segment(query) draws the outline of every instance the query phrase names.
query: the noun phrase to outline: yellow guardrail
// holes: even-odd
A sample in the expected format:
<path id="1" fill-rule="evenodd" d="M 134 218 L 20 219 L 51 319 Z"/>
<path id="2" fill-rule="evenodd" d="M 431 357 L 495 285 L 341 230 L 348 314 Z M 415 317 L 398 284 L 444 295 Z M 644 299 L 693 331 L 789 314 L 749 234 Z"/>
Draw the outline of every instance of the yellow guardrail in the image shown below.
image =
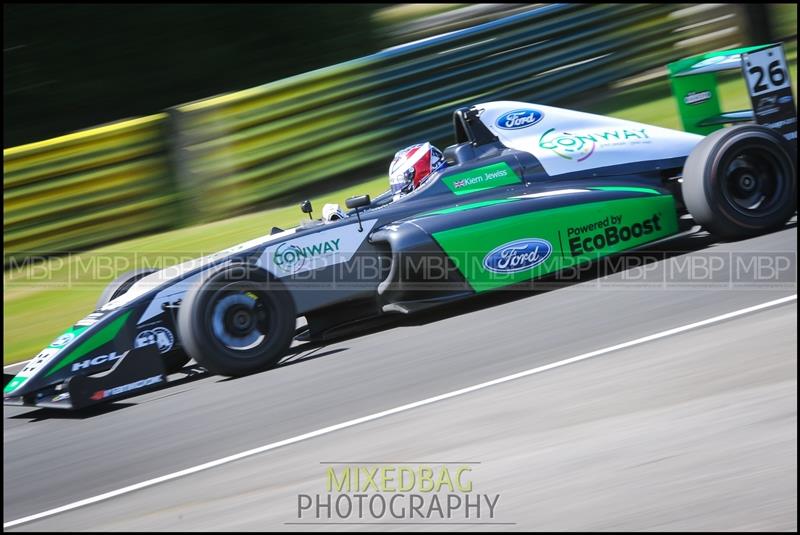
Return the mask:
<path id="1" fill-rule="evenodd" d="M 164 132 L 168 114 L 159 114 L 110 124 L 43 141 L 4 150 L 4 262 L 31 256 L 64 252 L 175 224 L 178 215 L 173 205 L 175 198 Z"/>

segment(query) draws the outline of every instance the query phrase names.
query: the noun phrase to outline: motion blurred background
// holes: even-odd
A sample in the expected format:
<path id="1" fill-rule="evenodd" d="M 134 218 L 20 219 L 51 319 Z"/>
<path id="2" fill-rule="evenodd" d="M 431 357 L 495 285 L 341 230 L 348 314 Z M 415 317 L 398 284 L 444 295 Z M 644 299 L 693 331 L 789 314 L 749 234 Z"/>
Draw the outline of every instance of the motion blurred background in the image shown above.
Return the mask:
<path id="1" fill-rule="evenodd" d="M 387 187 L 385 170 L 395 151 L 418 140 L 431 140 L 443 148 L 452 142 L 451 113 L 457 107 L 494 99 L 523 100 L 570 107 L 667 127 L 681 128 L 664 69 L 667 63 L 697 53 L 783 40 L 796 89 L 796 4 L 358 4 L 136 5 L 4 4 L 4 358 L 7 363 L 30 357 L 74 318 L 90 310 L 100 288 L 117 274 L 166 251 L 206 254 L 266 233 L 271 226 L 295 225 L 302 214 L 290 205 L 302 199 L 341 203 L 348 194 L 379 193 Z M 750 108 L 741 73 L 720 76 L 724 109 Z M 128 259 L 108 272 L 87 274 L 81 287 L 71 266 L 89 257 L 113 254 Z M 48 282 L 31 285 L 29 266 L 40 266 Z"/>

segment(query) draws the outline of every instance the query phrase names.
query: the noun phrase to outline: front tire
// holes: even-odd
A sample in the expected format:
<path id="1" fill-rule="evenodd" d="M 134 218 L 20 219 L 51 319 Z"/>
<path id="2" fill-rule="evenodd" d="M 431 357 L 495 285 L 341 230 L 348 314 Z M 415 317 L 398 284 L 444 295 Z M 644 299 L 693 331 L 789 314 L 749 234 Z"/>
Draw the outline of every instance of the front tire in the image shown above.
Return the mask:
<path id="1" fill-rule="evenodd" d="M 183 298 L 178 315 L 178 333 L 187 353 L 210 372 L 221 375 L 242 376 L 265 370 L 275 365 L 284 356 L 290 345 L 294 335 L 296 314 L 293 300 L 283 284 L 274 279 L 262 269 L 242 264 L 233 264 L 220 267 L 205 275 Z"/>
<path id="2" fill-rule="evenodd" d="M 691 151 L 684 165 L 682 191 L 685 204 L 695 221 L 713 234 L 724 239 L 741 239 L 779 228 L 796 212 L 796 156 L 791 152 L 782 136 L 773 130 L 764 126 L 748 124 L 718 130 L 705 138 Z"/>
<path id="3" fill-rule="evenodd" d="M 109 283 L 101 294 L 96 304 L 96 308 L 100 308 L 109 302 L 119 297 L 128 291 L 134 283 L 148 275 L 157 271 L 155 269 L 147 268 L 138 268 L 124 273 Z"/>

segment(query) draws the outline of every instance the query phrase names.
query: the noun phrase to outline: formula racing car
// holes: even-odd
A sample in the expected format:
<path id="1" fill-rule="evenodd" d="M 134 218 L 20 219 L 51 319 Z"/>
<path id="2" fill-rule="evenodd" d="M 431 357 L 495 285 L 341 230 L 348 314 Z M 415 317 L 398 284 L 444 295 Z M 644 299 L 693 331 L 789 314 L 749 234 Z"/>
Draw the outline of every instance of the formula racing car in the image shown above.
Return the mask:
<path id="1" fill-rule="evenodd" d="M 269 234 L 206 257 L 156 271 L 141 270 L 125 274 L 105 288 L 96 309 L 70 327 L 24 366 L 18 374 L 6 377 L 3 401 L 7 404 L 75 409 L 136 394 L 162 385 L 191 359 L 208 372 L 229 376 L 248 375 L 277 365 L 295 339 L 324 340 L 343 327 L 388 314 L 405 314 L 539 278 L 677 235 L 685 215 L 721 239 L 738 239 L 780 228 L 796 211 L 796 149 L 768 127 L 751 124 L 733 126 L 702 136 L 618 119 L 523 102 L 495 101 L 457 109 L 452 116 L 456 143 L 442 151 L 446 163 L 415 190 L 404 195 L 358 196 L 346 200 L 348 212 L 331 220 L 308 220 L 292 229 L 275 229 Z M 308 322 L 303 331 L 296 327 L 300 316 Z"/>

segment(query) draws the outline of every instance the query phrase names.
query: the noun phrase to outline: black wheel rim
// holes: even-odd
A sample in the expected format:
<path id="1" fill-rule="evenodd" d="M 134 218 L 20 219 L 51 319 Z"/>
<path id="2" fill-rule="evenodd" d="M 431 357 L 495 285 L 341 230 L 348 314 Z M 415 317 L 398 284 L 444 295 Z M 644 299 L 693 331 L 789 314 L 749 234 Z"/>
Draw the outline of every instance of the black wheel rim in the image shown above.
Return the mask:
<path id="1" fill-rule="evenodd" d="M 789 179 L 786 167 L 780 154 L 775 152 L 772 147 L 754 146 L 741 149 L 723 161 L 721 167 L 721 190 L 727 204 L 740 213 L 752 217 L 767 216 L 779 208 L 782 196 L 786 194 L 785 190 Z"/>
<path id="2" fill-rule="evenodd" d="M 253 288 L 252 284 L 244 282 L 234 282 L 225 285 L 213 294 L 209 304 L 209 329 L 218 343 L 228 349 L 233 356 L 245 359 L 254 357 L 261 353 L 261 349 L 270 342 L 271 322 L 275 317 L 268 300 L 261 291 Z"/>

